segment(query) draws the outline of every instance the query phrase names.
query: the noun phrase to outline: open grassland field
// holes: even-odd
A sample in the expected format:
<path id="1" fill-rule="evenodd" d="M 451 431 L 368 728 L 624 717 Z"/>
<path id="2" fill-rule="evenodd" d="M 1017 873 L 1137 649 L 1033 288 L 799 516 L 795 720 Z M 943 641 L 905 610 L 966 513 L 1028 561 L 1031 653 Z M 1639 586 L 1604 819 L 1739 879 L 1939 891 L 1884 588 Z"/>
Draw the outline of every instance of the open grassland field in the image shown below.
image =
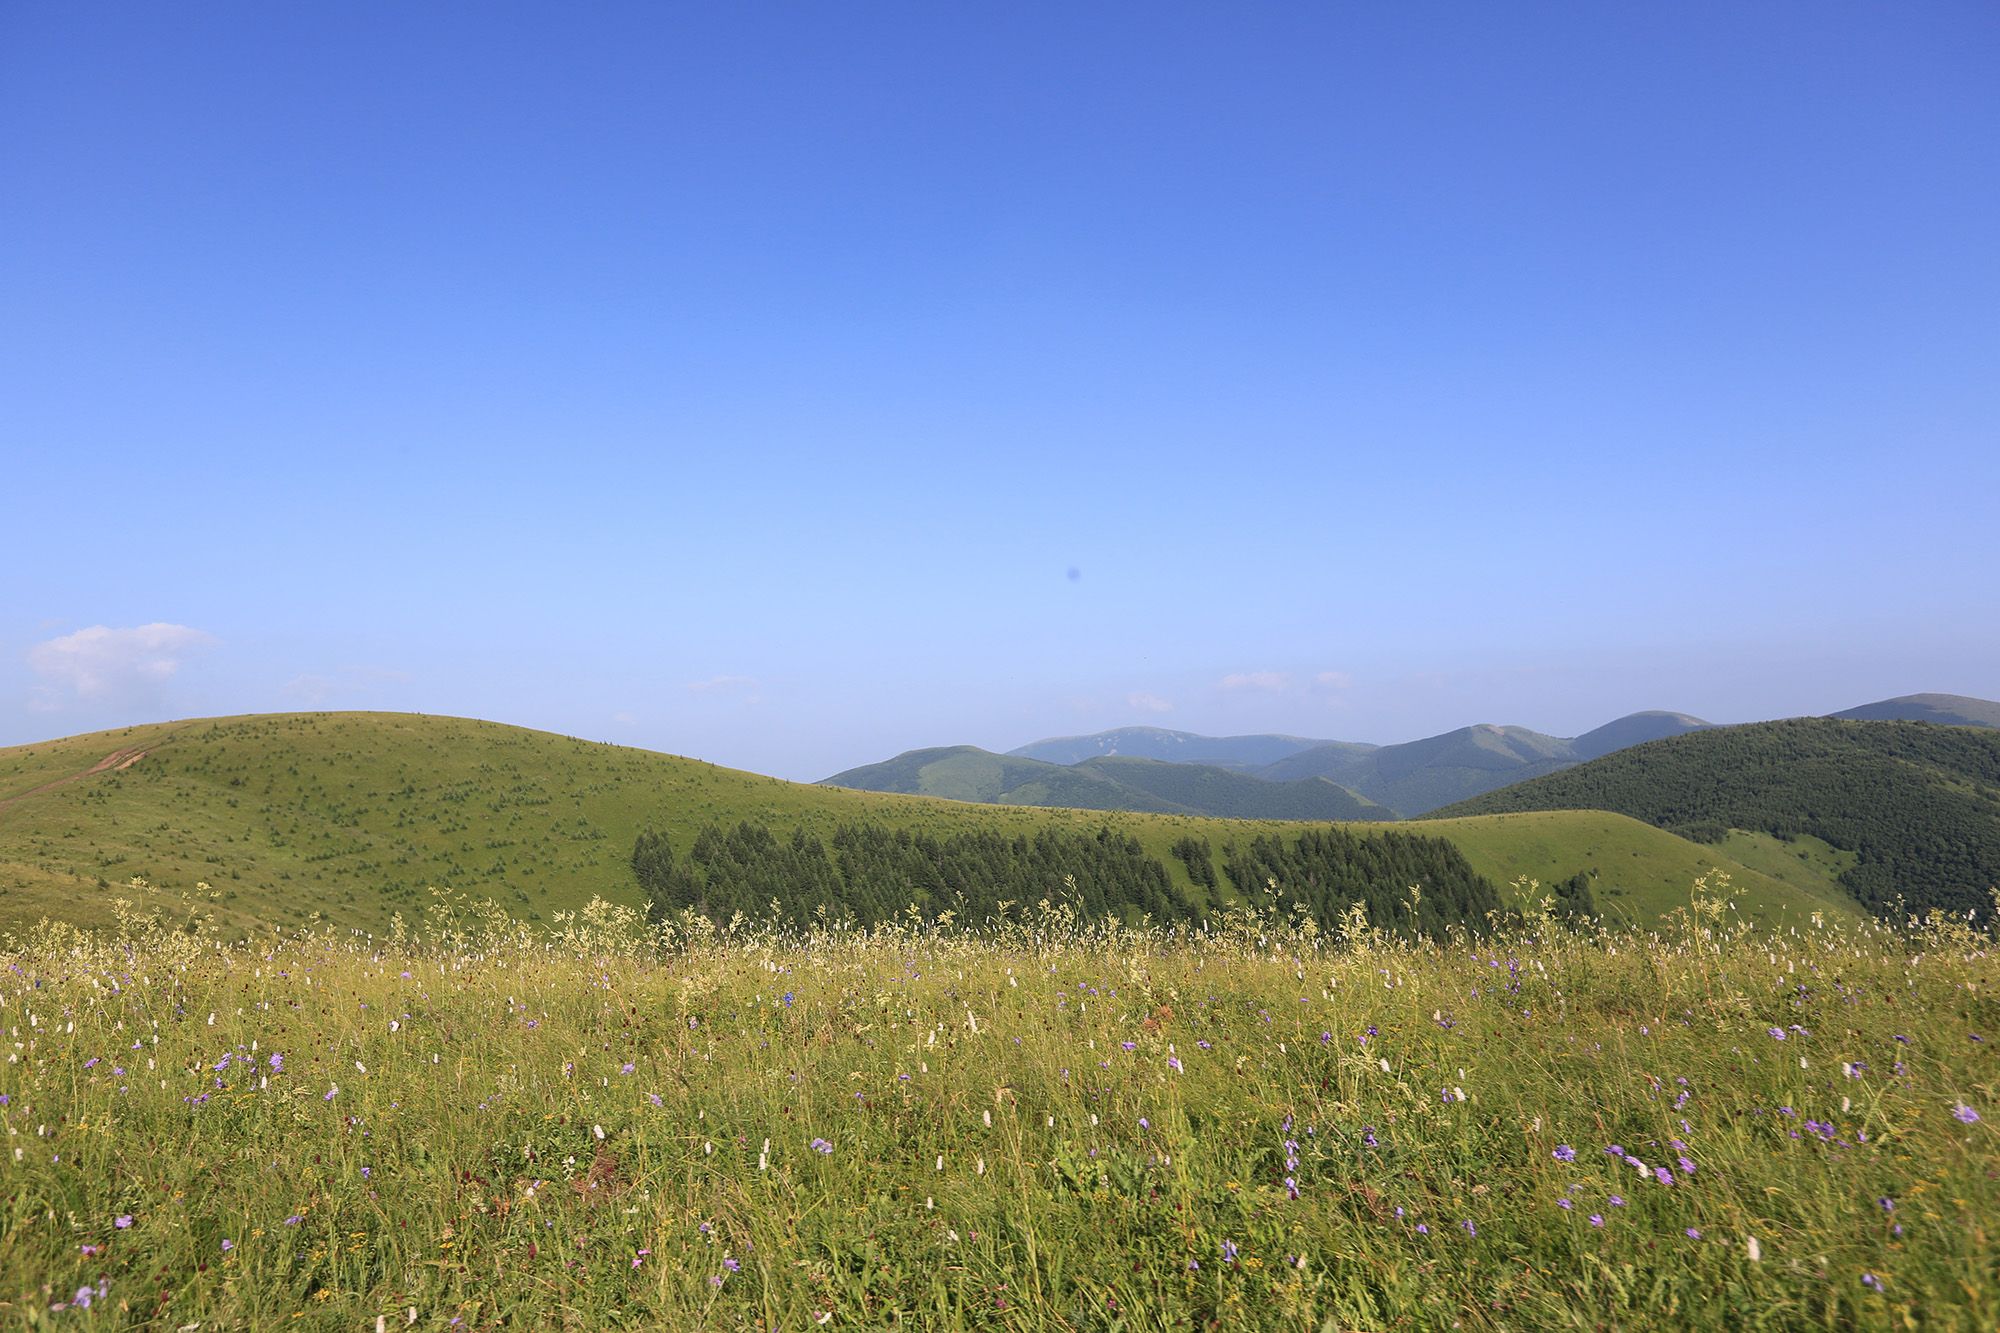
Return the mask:
<path id="1" fill-rule="evenodd" d="M 1660 931 L 1580 934 L 1547 920 L 1500 937 L 1400 944 L 1353 922 L 1336 938 L 1244 912 L 1196 933 L 1085 926 L 1052 910 L 995 933 L 720 934 L 699 917 L 647 935 L 631 914 L 599 904 L 551 936 L 477 905 L 423 920 L 423 939 L 365 944 L 329 933 L 231 946 L 137 908 L 115 938 L 44 928 L 0 956 L 0 1124 L 0 1320 L 21 1328 L 415 1328 L 1472 1329 L 1991 1329 L 2000 1325 L 2000 1020 L 1992 939 L 1961 924 L 1755 928 L 1700 894 Z"/>
<path id="2" fill-rule="evenodd" d="M 641 895 L 629 861 L 639 832 L 660 830 L 684 856 L 703 827 L 745 820 L 828 839 L 841 822 L 861 821 L 942 835 L 982 830 L 1029 836 L 1045 828 L 1129 833 L 1198 901 L 1202 896 L 1170 849 L 1179 838 L 1207 839 L 1217 852 L 1262 833 L 1296 836 L 1298 825 L 1163 815 L 988 806 L 793 784 L 675 757 L 483 722 L 400 714 L 263 715 L 144 726 L 0 750 L 0 929 L 21 927 L 48 916 L 88 925 L 109 923 L 115 888 L 134 876 L 177 887 L 212 884 L 218 923 L 236 931 L 322 920 L 377 933 L 427 905 L 432 885 L 493 898 L 518 916 L 544 924 L 598 896 L 636 907 Z M 1448 839 L 1499 886 L 1525 874 L 1546 883 L 1594 869 L 1598 909 L 1613 922 L 1645 920 L 1681 899 L 1689 882 L 1714 868 L 1731 873 L 1739 906 L 1758 917 L 1803 919 L 1827 896 L 1735 862 L 1722 848 L 1699 845 L 1621 815 L 1573 811 L 1433 821 L 1407 828 Z"/>

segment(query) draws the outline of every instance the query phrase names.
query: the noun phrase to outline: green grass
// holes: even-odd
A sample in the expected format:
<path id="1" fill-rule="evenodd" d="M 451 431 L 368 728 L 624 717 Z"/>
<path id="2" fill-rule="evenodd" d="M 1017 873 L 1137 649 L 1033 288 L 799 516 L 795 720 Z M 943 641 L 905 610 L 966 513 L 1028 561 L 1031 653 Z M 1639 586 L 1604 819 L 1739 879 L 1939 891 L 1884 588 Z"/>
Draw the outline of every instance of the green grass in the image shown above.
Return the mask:
<path id="1" fill-rule="evenodd" d="M 1175 935 L 1085 929 L 1056 915 L 983 937 L 915 929 L 860 936 L 641 937 L 604 910 L 553 941 L 490 916 L 438 916 L 430 944 L 367 945 L 341 936 L 227 947 L 157 924 L 99 943 L 49 930 L 0 958 L 0 1012 L 16 1045 L 0 1076 L 8 1161 L 0 1220 L 0 1319 L 12 1327 L 500 1328 L 1371 1329 L 1990 1329 L 2000 1324 L 2000 1086 L 1987 1038 L 2000 1034 L 1994 942 L 1957 926 L 1906 939 L 1876 926 L 1743 933 L 1721 908 L 1666 933 L 1526 936 L 1432 947 L 1294 933 L 1270 919 Z"/>
<path id="2" fill-rule="evenodd" d="M 1771 834 L 1732 829 L 1716 847 L 1723 855 L 1791 885 L 1842 910 L 1853 910 L 1853 899 L 1838 882 L 1838 876 L 1856 863 L 1856 854 L 1835 848 L 1819 838 L 1802 833 L 1783 840 Z"/>
<path id="3" fill-rule="evenodd" d="M 668 832 L 684 854 L 703 825 L 747 819 L 783 829 L 801 824 L 825 839 L 840 821 L 864 820 L 944 833 L 983 828 L 1017 834 L 1051 826 L 1126 830 L 1180 879 L 1186 872 L 1168 850 L 1180 836 L 1207 837 L 1217 850 L 1262 831 L 1295 834 L 1297 825 L 1181 816 L 980 805 L 788 783 L 681 758 L 479 721 L 402 714 L 324 713 L 214 719 L 137 727 L 0 750 L 0 800 L 81 771 L 119 749 L 146 747 L 137 764 L 29 795 L 0 810 L 0 931 L 51 916 L 84 924 L 106 923 L 118 887 L 135 875 L 177 890 L 208 882 L 221 923 L 236 930 L 305 925 L 315 914 L 343 926 L 384 933 L 395 914 L 419 911 L 436 885 L 491 897 L 517 915 L 543 924 L 597 897 L 634 906 L 640 899 L 628 862 L 633 840 L 647 826 Z M 1548 882 L 1596 865 L 1628 896 L 1598 895 L 1608 911 L 1625 920 L 1677 904 L 1696 875 L 1717 864 L 1732 872 L 1745 905 L 1760 913 L 1802 910 L 1801 890 L 1716 856 L 1716 852 L 1618 816 L 1570 813 L 1428 822 L 1413 829 L 1447 837 L 1499 885 L 1523 873 Z"/>
<path id="4" fill-rule="evenodd" d="M 1798 870 L 1789 880 L 1771 873 L 1771 867 L 1734 858 L 1729 847 L 1714 848 L 1670 836 L 1663 841 L 1660 830 L 1624 815 L 1586 811 L 1555 811 L 1430 820 L 1403 825 L 1409 832 L 1436 833 L 1458 843 L 1475 869 L 1505 888 L 1524 875 L 1545 886 L 1583 870 L 1594 872 L 1593 891 L 1600 914 L 1616 924 L 1643 924 L 1686 904 L 1693 878 L 1719 870 L 1729 875 L 1732 895 L 1746 916 L 1766 923 L 1805 922 L 1815 910 L 1845 917 L 1859 914 L 1852 900 L 1818 876 Z M 1514 905 L 1526 907 L 1535 895 L 1516 896 Z M 1762 844 L 1748 845 L 1763 858 Z"/>

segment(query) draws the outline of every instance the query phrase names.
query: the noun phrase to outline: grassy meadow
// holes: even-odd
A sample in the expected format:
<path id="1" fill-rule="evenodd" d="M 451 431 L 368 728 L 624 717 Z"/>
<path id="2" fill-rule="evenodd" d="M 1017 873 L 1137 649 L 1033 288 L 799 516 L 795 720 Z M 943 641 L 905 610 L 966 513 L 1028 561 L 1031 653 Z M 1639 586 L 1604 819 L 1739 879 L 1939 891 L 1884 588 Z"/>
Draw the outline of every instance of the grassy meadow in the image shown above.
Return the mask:
<path id="1" fill-rule="evenodd" d="M 1542 919 L 1500 936 L 1403 943 L 1352 919 L 1331 934 L 1288 918 L 1281 899 L 1173 933 L 1082 921 L 1047 905 L 975 934 L 910 923 L 862 933 L 721 932 L 696 917 L 649 933 L 630 911 L 603 902 L 532 928 L 485 899 L 438 900 L 395 940 L 289 929 L 224 943 L 190 903 L 132 887 L 117 931 L 87 936 L 57 922 L 12 939 L 0 959 L 0 1121 L 8 1130 L 0 1236 L 0 1319 L 13 1327 L 1257 1329 L 1990 1329 L 2000 1324 L 2000 1022 L 1992 939 L 1959 922 L 1758 925 L 1730 911 L 1728 886 L 1708 881 L 1656 928 L 1582 932 Z"/>
<path id="2" fill-rule="evenodd" d="M 1030 835 L 1041 828 L 1114 829 L 1134 837 L 1191 893 L 1200 896 L 1169 849 L 1181 837 L 1207 838 L 1216 849 L 1264 832 L 1295 833 L 1299 825 L 1173 815 L 983 805 L 784 782 L 679 757 L 472 720 L 389 713 L 312 713 L 221 718 L 140 726 L 0 749 L 0 930 L 25 928 L 46 916 L 92 927 L 111 924 L 116 887 L 137 876 L 162 885 L 213 884 L 218 924 L 247 932 L 273 922 L 300 929 L 316 921 L 386 935 L 396 915 L 421 913 L 434 886 L 494 899 L 512 914 L 542 925 L 597 898 L 637 907 L 642 899 L 629 863 L 635 837 L 648 827 L 666 833 L 684 855 L 704 825 L 746 820 L 827 838 L 841 821 L 862 821 L 942 835 L 977 830 Z M 1395 827 L 1450 840 L 1498 886 L 1525 875 L 1550 883 L 1594 869 L 1598 907 L 1613 922 L 1648 923 L 1683 899 L 1689 882 L 1715 869 L 1732 875 L 1739 908 L 1763 920 L 1803 920 L 1816 910 L 1851 914 L 1851 900 L 1800 871 L 1784 879 L 1634 819 L 1597 811 L 1555 811 L 1351 827 L 1364 835 Z M 79 777 L 110 755 L 144 752 L 131 764 Z"/>

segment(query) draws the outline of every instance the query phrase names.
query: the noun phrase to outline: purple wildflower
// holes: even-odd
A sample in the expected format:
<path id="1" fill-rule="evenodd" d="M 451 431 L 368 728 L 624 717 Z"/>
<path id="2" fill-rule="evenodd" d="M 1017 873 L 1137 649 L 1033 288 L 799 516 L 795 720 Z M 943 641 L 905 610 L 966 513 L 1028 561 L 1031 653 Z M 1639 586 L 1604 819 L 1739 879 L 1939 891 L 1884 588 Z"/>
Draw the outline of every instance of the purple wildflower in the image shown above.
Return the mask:
<path id="1" fill-rule="evenodd" d="M 815 1137 L 811 1141 L 809 1146 L 815 1151 L 825 1155 L 830 1155 L 833 1151 L 833 1145 L 823 1138 Z"/>
<path id="2" fill-rule="evenodd" d="M 1574 1162 L 1576 1155 L 1574 1148 L 1566 1144 L 1558 1146 L 1552 1153 L 1552 1157 L 1559 1162 Z"/>
<path id="3" fill-rule="evenodd" d="M 1953 1114 L 1956 1119 L 1963 1123 L 1968 1124 L 1978 1123 L 1981 1118 L 1977 1111 L 1966 1105 L 1960 1104 L 1955 1107 Z"/>

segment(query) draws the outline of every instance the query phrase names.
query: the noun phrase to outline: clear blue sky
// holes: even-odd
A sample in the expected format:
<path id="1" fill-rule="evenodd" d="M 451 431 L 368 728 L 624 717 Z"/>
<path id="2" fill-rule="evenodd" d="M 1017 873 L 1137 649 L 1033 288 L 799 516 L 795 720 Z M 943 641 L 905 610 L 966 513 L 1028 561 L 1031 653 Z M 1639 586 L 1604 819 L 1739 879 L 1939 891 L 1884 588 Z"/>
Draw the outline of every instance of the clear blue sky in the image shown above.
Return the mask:
<path id="1" fill-rule="evenodd" d="M 0 744 L 173 716 L 315 707 L 408 709 L 489 717 L 807 779 L 923 744 L 1011 745 L 1130 722 L 1392 742 L 1483 720 L 1572 734 L 1639 707 L 1677 708 L 1722 721 L 1821 711 L 1923 689 L 2000 697 L 2000 7 L 1814 4 L 666 4 L 10 5 L 0 10 Z"/>

